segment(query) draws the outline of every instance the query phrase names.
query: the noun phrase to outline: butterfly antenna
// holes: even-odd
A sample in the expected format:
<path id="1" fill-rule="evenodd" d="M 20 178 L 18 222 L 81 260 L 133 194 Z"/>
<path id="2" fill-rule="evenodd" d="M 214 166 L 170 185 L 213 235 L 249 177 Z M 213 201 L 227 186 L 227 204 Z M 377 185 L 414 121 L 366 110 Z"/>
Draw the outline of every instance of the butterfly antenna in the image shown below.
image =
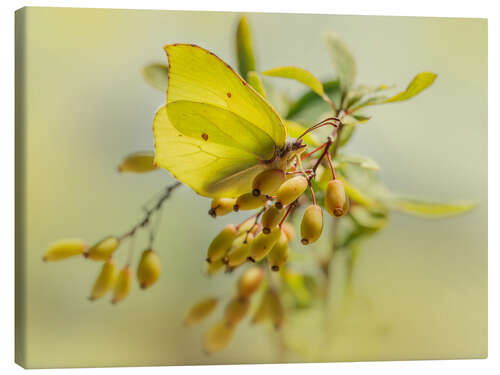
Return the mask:
<path id="1" fill-rule="evenodd" d="M 336 128 L 337 128 L 342 124 L 340 119 L 339 119 L 335 117 L 330 117 L 323 120 L 312 126 L 302 133 L 297 139 L 301 139 L 302 138 L 307 134 L 311 132 L 324 126 L 330 125 Z"/>

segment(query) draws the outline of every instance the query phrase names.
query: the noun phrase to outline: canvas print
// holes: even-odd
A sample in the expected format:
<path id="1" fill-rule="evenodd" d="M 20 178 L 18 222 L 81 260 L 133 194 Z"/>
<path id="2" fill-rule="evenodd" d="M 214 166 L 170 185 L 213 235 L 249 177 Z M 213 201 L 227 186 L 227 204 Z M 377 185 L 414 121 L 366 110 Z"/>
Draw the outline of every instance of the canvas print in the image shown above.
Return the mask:
<path id="1" fill-rule="evenodd" d="M 475 358 L 487 357 L 487 20 L 473 19 L 249 13 L 50 8 L 22 8 L 16 14 L 16 362 L 26 368 L 318 362 Z"/>

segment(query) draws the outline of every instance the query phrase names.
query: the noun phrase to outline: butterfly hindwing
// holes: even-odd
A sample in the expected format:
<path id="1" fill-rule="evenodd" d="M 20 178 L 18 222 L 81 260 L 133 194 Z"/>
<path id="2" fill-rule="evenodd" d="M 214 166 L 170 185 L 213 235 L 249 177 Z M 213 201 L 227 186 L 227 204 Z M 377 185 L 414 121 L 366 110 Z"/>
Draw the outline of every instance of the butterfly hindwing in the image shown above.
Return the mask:
<path id="1" fill-rule="evenodd" d="M 200 137 L 193 137 L 187 136 L 177 130 L 171 123 L 167 114 L 166 105 L 156 113 L 154 121 L 156 151 L 155 158 L 156 162 L 161 161 L 160 166 L 168 170 L 178 179 L 190 187 L 199 194 L 210 197 L 235 197 L 247 190 L 255 176 L 264 169 L 257 156 L 237 148 L 218 143 L 206 141 Z M 158 147 L 159 143 L 163 147 Z"/>

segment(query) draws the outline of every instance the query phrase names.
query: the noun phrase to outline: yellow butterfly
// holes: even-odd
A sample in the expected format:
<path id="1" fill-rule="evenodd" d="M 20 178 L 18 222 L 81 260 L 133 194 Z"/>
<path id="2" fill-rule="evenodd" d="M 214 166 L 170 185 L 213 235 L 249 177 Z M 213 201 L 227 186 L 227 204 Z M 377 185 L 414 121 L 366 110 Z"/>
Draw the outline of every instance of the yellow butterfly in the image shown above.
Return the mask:
<path id="1" fill-rule="evenodd" d="M 199 194 L 208 197 L 235 197 L 251 191 L 252 181 L 257 174 L 267 169 L 274 168 L 286 170 L 289 165 L 305 147 L 301 140 L 287 141 L 287 133 L 283 120 L 267 101 L 227 64 L 211 52 L 195 45 L 181 44 L 172 44 L 165 47 L 169 64 L 169 74 L 166 105 L 159 109 L 155 117 L 153 126 L 155 139 L 155 164 L 169 171 L 179 180 L 190 187 Z"/>

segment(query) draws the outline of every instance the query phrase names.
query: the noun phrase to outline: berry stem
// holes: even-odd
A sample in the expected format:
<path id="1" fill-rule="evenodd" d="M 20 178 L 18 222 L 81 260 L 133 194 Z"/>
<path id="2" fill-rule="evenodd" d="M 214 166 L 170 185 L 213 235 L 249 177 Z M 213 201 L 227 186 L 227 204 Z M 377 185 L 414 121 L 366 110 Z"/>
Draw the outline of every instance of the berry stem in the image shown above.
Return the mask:
<path id="1" fill-rule="evenodd" d="M 330 147 L 333 142 L 332 138 L 333 137 L 329 136 L 325 145 L 323 152 L 317 160 L 315 164 L 312 169 L 314 171 L 313 172 L 310 177 L 310 179 L 315 177 L 314 176 L 316 175 L 316 171 L 317 169 L 328 152 Z"/>
<path id="2" fill-rule="evenodd" d="M 306 154 L 301 156 L 302 161 L 303 160 L 308 157 L 320 150 L 324 147 L 325 147 L 326 143 L 327 142 L 325 142 L 314 150 Z"/>
<path id="3" fill-rule="evenodd" d="M 278 226 L 281 228 L 282 225 L 286 219 L 289 215 L 293 208 L 294 208 L 296 204 L 297 203 L 293 202 L 288 206 L 286 213 L 285 214 L 279 223 Z"/>
<path id="4" fill-rule="evenodd" d="M 310 179 L 308 181 L 309 188 L 311 193 L 312 201 L 313 205 L 316 205 L 316 201 L 314 192 Z"/>
<path id="5" fill-rule="evenodd" d="M 174 184 L 167 186 L 164 192 L 157 201 L 155 205 L 151 208 L 146 210 L 144 217 L 135 225 L 128 231 L 118 238 L 120 241 L 126 238 L 134 236 L 135 233 L 138 229 L 146 227 L 149 223 L 152 215 L 161 208 L 163 204 L 171 195 L 174 190 L 183 184 L 180 182 L 175 182 Z"/>
<path id="6" fill-rule="evenodd" d="M 333 165 L 332 160 L 330 153 L 327 153 L 326 155 L 329 163 L 332 175 L 332 179 L 335 180 L 336 178 L 336 177 Z"/>

